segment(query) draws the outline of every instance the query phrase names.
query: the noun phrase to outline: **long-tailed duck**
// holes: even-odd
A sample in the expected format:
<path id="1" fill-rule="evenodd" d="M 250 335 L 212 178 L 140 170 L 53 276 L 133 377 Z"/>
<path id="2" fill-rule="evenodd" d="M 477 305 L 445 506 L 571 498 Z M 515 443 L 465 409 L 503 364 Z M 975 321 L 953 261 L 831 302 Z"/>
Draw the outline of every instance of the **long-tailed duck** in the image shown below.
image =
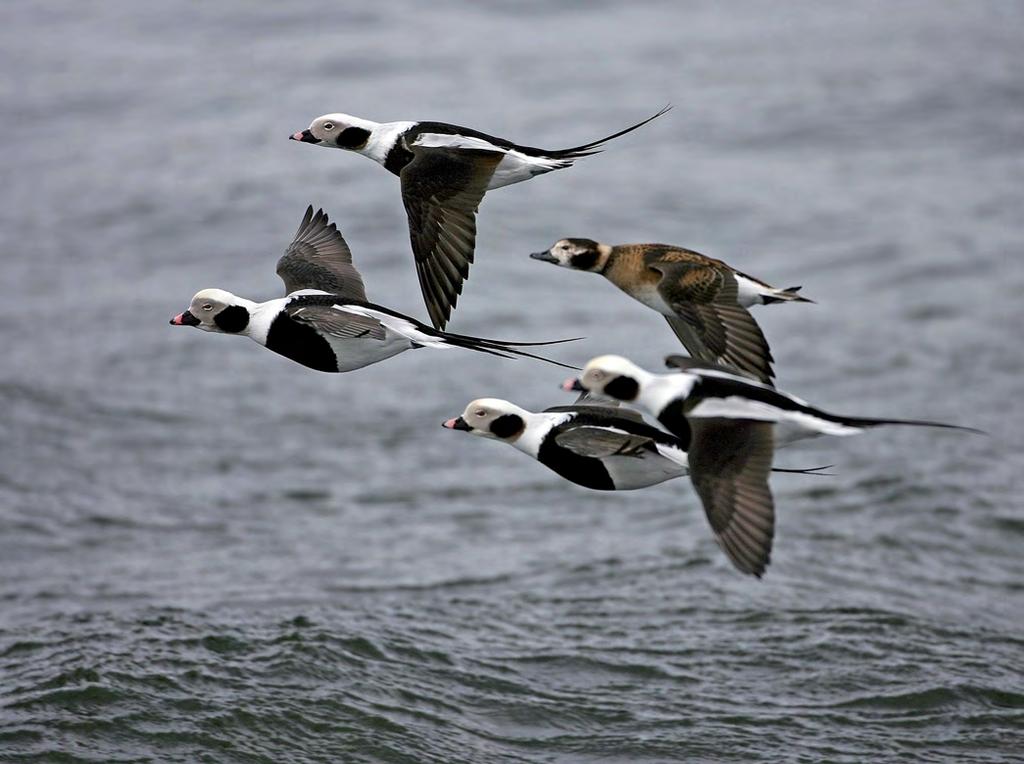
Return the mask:
<path id="1" fill-rule="evenodd" d="M 774 504 L 768 482 L 776 439 L 776 425 L 787 425 L 795 429 L 794 437 L 824 434 L 847 436 L 875 426 L 891 424 L 937 427 L 980 432 L 972 429 L 933 421 L 853 417 L 833 414 L 814 407 L 800 399 L 751 380 L 728 369 L 676 355 L 666 361 L 681 372 L 653 375 L 622 357 L 608 355 L 591 359 L 579 377 L 565 381 L 566 390 L 584 390 L 641 406 L 676 436 L 689 437 L 688 462 L 692 481 L 720 545 L 738 570 L 760 577 L 769 563 L 774 531 Z"/>
<path id="2" fill-rule="evenodd" d="M 327 372 L 346 372 L 373 364 L 410 349 L 424 347 L 440 349 L 464 348 L 505 357 L 524 356 L 563 365 L 522 350 L 522 346 L 556 344 L 504 342 L 438 331 L 410 317 L 367 301 L 361 277 L 353 263 L 350 248 L 322 209 L 314 213 L 310 205 L 293 240 L 277 264 L 277 272 L 285 284 L 286 296 L 258 303 L 219 289 L 203 289 L 193 297 L 188 309 L 169 320 L 172 325 L 194 326 L 205 331 L 247 336 L 267 348 L 309 368 Z"/>
<path id="3" fill-rule="evenodd" d="M 633 298 L 665 316 L 670 326 L 694 358 L 731 367 L 766 384 L 773 384 L 772 355 L 762 331 L 747 309 L 753 305 L 787 302 L 813 302 L 798 294 L 800 287 L 779 289 L 734 269 L 725 263 L 688 249 L 662 244 L 634 244 L 613 246 L 582 238 L 560 239 L 547 250 L 530 254 L 532 258 L 575 270 L 599 273 Z"/>
<path id="4" fill-rule="evenodd" d="M 606 137 L 569 149 L 549 150 L 522 145 L 469 128 L 442 122 L 408 121 L 381 123 L 341 113 L 326 114 L 313 120 L 309 128 L 289 136 L 293 140 L 352 151 L 367 156 L 399 177 L 421 289 L 433 327 L 443 329 L 453 311 L 474 258 L 477 209 L 486 191 L 524 181 L 537 175 L 571 166 L 576 159 L 600 152 L 604 143 L 631 132 L 667 112 L 668 106 L 653 116 Z"/>

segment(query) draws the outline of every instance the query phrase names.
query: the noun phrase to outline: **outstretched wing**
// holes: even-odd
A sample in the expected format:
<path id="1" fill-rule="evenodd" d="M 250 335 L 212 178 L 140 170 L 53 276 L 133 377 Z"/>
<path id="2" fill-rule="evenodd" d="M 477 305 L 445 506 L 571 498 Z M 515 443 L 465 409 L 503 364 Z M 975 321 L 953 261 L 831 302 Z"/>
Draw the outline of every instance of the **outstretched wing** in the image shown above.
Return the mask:
<path id="1" fill-rule="evenodd" d="M 312 206 L 309 206 L 293 240 L 277 263 L 276 271 L 285 283 L 286 294 L 303 289 L 315 289 L 339 295 L 352 300 L 367 301 L 362 278 L 352 262 L 351 251 L 335 224 L 329 222 L 328 217 L 321 208 L 314 215 Z"/>
<path id="2" fill-rule="evenodd" d="M 692 432 L 691 448 L 688 454 L 691 480 L 702 502 L 708 519 L 720 545 L 739 571 L 761 577 L 769 563 L 774 533 L 774 505 L 768 482 L 773 456 L 773 431 L 770 423 L 718 418 L 696 418 L 689 421 Z"/>
<path id="3" fill-rule="evenodd" d="M 403 200 L 407 212 L 411 241 L 422 293 L 434 328 L 443 329 L 456 303 L 474 256 L 476 229 L 475 215 L 495 169 L 505 155 L 499 151 L 434 147 L 420 148 L 412 147 L 415 157 L 400 173 Z"/>
<path id="4" fill-rule="evenodd" d="M 774 375 L 771 365 L 773 359 L 767 342 L 760 328 L 747 309 L 739 305 L 737 283 L 731 272 L 715 266 L 689 262 L 676 262 L 661 260 L 648 265 L 663 275 L 658 287 L 660 295 L 677 314 L 667 322 L 694 358 L 730 366 L 770 386 Z"/>

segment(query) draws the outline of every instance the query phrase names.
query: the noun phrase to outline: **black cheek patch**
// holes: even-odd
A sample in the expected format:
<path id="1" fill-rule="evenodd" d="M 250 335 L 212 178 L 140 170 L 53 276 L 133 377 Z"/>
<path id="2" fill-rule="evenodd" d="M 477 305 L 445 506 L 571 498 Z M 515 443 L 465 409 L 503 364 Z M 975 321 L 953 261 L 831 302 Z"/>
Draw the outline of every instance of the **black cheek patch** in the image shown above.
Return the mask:
<path id="1" fill-rule="evenodd" d="M 245 329 L 249 322 L 250 318 L 248 310 L 241 306 L 229 306 L 224 309 L 214 317 L 214 323 L 223 331 L 229 333 L 236 333 Z"/>
<path id="2" fill-rule="evenodd" d="M 349 127 L 342 131 L 336 140 L 336 145 L 343 148 L 353 149 L 357 149 L 365 145 L 370 135 L 370 131 L 356 127 Z"/>
<path id="3" fill-rule="evenodd" d="M 625 376 L 618 376 L 607 384 L 604 389 L 605 394 L 617 399 L 627 401 L 632 401 L 638 396 L 639 390 L 638 382 L 632 378 Z"/>
<path id="4" fill-rule="evenodd" d="M 519 416 L 514 414 L 507 414 L 499 417 L 492 422 L 490 426 L 490 432 L 498 438 L 507 439 L 512 437 L 520 433 L 524 430 L 525 426 L 524 420 Z"/>
<path id="5" fill-rule="evenodd" d="M 581 270 L 590 270 L 596 265 L 598 257 L 598 251 L 591 250 L 572 256 L 571 260 L 571 264 L 573 268 Z"/>

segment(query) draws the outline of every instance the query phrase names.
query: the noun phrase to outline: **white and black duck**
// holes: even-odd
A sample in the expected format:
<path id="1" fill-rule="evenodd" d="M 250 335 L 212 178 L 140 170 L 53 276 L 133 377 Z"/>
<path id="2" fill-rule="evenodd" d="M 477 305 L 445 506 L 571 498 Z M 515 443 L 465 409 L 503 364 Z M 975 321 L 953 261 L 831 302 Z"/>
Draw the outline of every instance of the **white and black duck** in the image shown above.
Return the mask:
<path id="1" fill-rule="evenodd" d="M 205 331 L 246 336 L 259 344 L 304 366 L 324 372 L 346 372 L 385 360 L 403 351 L 424 347 L 438 349 L 463 348 L 505 357 L 524 356 L 562 365 L 520 349 L 524 346 L 555 344 L 506 342 L 438 331 L 406 315 L 367 301 L 362 280 L 352 261 L 351 249 L 322 210 L 315 212 L 309 207 L 293 240 L 277 264 L 277 272 L 285 284 L 286 296 L 262 302 L 251 301 L 220 289 L 203 289 L 192 298 L 189 308 L 171 319 L 170 324 L 192 326 Z"/>
<path id="2" fill-rule="evenodd" d="M 327 114 L 313 120 L 308 128 L 290 136 L 292 140 L 356 152 L 370 158 L 400 178 L 402 197 L 407 214 L 412 247 L 421 289 L 431 322 L 437 328 L 445 328 L 474 258 L 477 209 L 486 191 L 526 180 L 551 171 L 570 167 L 576 159 L 600 152 L 603 143 L 629 133 L 667 112 L 668 106 L 649 118 L 601 139 L 568 149 L 549 150 L 522 145 L 463 126 L 431 121 L 404 121 L 381 123 L 342 113 Z"/>
<path id="3" fill-rule="evenodd" d="M 620 356 L 606 355 L 590 360 L 579 377 L 565 381 L 566 390 L 583 390 L 640 406 L 677 437 L 689 443 L 688 456 L 690 476 L 721 547 L 739 570 L 760 577 L 769 563 L 775 523 L 773 498 L 768 484 L 777 437 L 776 427 L 785 426 L 784 442 L 820 434 L 847 436 L 881 425 L 915 425 L 979 432 L 970 428 L 924 420 L 854 417 L 829 413 L 802 400 L 724 368 L 680 356 L 670 356 L 666 362 L 680 371 L 667 374 L 652 374 Z"/>

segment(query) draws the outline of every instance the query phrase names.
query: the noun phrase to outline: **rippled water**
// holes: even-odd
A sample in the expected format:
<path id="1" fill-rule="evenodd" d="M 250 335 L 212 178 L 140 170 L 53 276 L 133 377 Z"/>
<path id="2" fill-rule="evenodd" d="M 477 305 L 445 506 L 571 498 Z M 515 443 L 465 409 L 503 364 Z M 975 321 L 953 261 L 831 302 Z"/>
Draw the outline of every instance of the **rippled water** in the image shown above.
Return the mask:
<path id="1" fill-rule="evenodd" d="M 0 30 L 5 147 L 0 228 L 4 293 L 0 306 L 0 761 L 366 761 L 370 762 L 1009 761 L 1024 748 L 1024 518 L 1020 499 L 1024 209 L 1024 13 L 1016 3 L 578 3 L 200 4 L 7 2 Z M 495 394 L 534 408 L 565 402 L 553 367 L 457 353 L 410 353 L 352 375 L 317 375 L 240 340 L 168 327 L 198 288 L 217 285 L 262 300 L 279 292 L 272 265 L 310 203 L 326 207 L 346 234 L 374 300 L 423 316 L 396 181 L 367 160 L 285 141 L 317 115 L 334 109 L 381 119 L 444 119 L 541 146 L 577 145 L 644 117 L 669 101 L 672 113 L 572 169 L 488 195 L 480 219 L 479 257 L 452 329 L 522 340 L 587 334 L 589 340 L 557 351 L 568 362 L 619 350 L 652 367 L 676 345 L 664 322 L 599 279 L 531 262 L 526 255 L 565 235 L 689 245 L 780 285 L 799 284 L 820 304 L 760 309 L 783 387 L 842 412 L 948 419 L 988 429 L 990 438 L 897 428 L 787 451 L 789 464 L 835 463 L 835 478 L 774 477 L 779 520 L 773 565 L 762 582 L 738 575 L 716 548 L 687 481 L 611 496 L 569 486 L 511 449 L 440 429 L 472 397 Z"/>

